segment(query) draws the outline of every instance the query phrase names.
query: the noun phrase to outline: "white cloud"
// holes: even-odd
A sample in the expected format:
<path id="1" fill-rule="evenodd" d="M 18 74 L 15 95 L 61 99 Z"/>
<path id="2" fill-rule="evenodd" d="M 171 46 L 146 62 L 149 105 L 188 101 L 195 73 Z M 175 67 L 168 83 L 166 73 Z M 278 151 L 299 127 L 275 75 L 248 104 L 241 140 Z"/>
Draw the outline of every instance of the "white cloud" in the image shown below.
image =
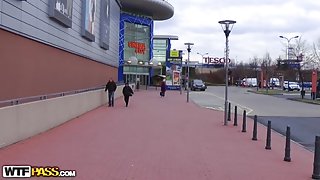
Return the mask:
<path id="1" fill-rule="evenodd" d="M 179 36 L 179 40 L 172 43 L 173 48 L 185 50 L 184 42 L 192 42 L 195 44 L 192 48 L 191 58 L 194 60 L 201 60 L 201 56 L 197 55 L 196 52 L 204 53 L 208 52 L 212 56 L 224 57 L 225 37 L 218 21 L 226 19 L 231 19 L 237 21 L 229 37 L 230 43 L 230 57 L 245 61 L 255 56 L 259 57 L 263 57 L 268 50 L 274 60 L 280 56 L 284 56 L 283 50 L 286 45 L 286 40 L 278 38 L 281 35 L 289 37 L 297 35 L 301 36 L 310 43 L 316 42 L 320 37 L 319 31 L 320 29 L 320 1 L 310 0 L 281 0 L 283 1 L 275 0 L 226 0 L 222 1 L 212 0 L 171 0 L 170 3 L 175 7 L 175 14 L 173 18 L 165 21 L 155 22 L 155 34 L 162 34 L 175 35 Z"/>

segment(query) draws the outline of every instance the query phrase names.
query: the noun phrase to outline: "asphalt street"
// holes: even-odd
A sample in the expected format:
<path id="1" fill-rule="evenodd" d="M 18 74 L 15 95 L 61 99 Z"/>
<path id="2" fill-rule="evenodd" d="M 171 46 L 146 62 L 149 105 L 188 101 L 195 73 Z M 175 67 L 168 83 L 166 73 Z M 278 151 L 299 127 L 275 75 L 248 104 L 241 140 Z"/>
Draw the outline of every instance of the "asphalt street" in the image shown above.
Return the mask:
<path id="1" fill-rule="evenodd" d="M 266 125 L 268 120 L 272 121 L 272 129 L 285 136 L 286 126 L 291 126 L 291 139 L 302 145 L 313 152 L 314 146 L 315 136 L 320 134 L 320 106 L 316 105 L 293 101 L 286 99 L 291 97 L 300 96 L 297 94 L 287 94 L 274 96 L 264 95 L 247 92 L 248 88 L 234 87 L 228 87 L 228 100 L 232 103 L 232 112 L 235 105 L 238 106 L 238 114 L 242 114 L 244 109 L 248 112 L 248 116 L 252 116 L 257 115 L 259 122 Z M 225 87 L 221 86 L 213 86 L 208 88 L 205 92 L 197 92 L 191 91 L 190 96 L 191 100 L 203 107 L 223 111 L 224 109 L 225 95 Z"/>
<path id="2" fill-rule="evenodd" d="M 280 134 L 285 135 L 286 127 L 290 126 L 291 135 L 291 139 L 300 144 L 306 148 L 311 151 L 314 151 L 314 147 L 315 137 L 316 135 L 320 135 L 320 118 L 310 117 L 311 118 L 302 117 L 304 118 L 298 117 L 280 117 L 264 116 L 262 117 L 258 117 L 258 122 L 259 122 L 267 126 L 268 121 L 272 121 L 272 129 L 277 132 L 282 133 Z"/>

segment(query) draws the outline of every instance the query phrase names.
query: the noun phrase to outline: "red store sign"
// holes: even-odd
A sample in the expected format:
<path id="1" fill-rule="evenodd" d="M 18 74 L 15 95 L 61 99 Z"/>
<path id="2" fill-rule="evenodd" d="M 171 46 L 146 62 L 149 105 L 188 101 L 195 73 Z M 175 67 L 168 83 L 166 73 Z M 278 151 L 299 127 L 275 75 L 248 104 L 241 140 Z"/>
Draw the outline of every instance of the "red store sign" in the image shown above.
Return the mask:
<path id="1" fill-rule="evenodd" d="M 128 42 L 128 47 L 133 48 L 134 48 L 136 53 L 141 54 L 145 54 L 146 48 L 144 43 L 134 42 L 130 41 L 132 42 Z"/>
<path id="2" fill-rule="evenodd" d="M 208 64 L 225 64 L 225 58 L 224 57 L 222 58 L 214 57 L 216 58 L 208 57 L 204 57 L 205 63 Z M 229 63 L 231 63 L 231 59 L 229 57 L 228 62 Z"/>

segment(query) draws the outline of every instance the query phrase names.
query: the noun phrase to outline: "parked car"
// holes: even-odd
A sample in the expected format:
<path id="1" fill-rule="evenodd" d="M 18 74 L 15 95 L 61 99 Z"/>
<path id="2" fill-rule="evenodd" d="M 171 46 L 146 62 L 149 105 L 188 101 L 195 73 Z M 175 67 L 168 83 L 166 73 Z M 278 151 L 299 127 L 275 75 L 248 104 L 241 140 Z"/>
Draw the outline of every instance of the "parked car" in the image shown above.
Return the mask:
<path id="1" fill-rule="evenodd" d="M 203 81 L 199 79 L 195 79 L 191 81 L 191 90 L 193 91 L 198 90 L 205 91 L 207 87 Z"/>
<path id="2" fill-rule="evenodd" d="M 312 82 L 304 82 L 303 85 L 304 88 L 311 88 L 312 86 Z M 299 83 L 299 84 L 302 89 L 302 83 Z"/>
<path id="3" fill-rule="evenodd" d="M 296 82 L 292 82 L 284 81 L 283 90 L 285 90 L 289 89 L 289 91 L 291 91 L 295 90 L 300 91 L 301 89 L 300 85 Z"/>

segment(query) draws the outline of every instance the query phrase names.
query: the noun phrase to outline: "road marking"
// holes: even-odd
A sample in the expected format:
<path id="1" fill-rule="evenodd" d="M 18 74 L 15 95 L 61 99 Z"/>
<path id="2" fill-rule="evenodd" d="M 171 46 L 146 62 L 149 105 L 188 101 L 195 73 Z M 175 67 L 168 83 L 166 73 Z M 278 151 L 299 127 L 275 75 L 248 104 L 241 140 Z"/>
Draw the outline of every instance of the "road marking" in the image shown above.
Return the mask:
<path id="1" fill-rule="evenodd" d="M 221 111 L 221 107 L 216 108 L 208 106 L 207 107 L 201 106 L 208 109 L 209 109 Z"/>
<path id="2" fill-rule="evenodd" d="M 240 104 L 233 101 L 228 100 L 230 101 L 229 102 L 235 105 L 237 105 L 237 106 L 242 108 L 243 109 L 247 110 L 247 115 L 253 112 L 254 110 L 250 108 Z M 225 99 L 222 97 L 216 95 L 212 93 L 207 92 L 203 92 L 200 94 L 204 94 L 208 95 L 213 96 L 224 101 Z M 223 111 L 224 111 L 224 108 L 223 107 L 219 107 L 220 110 Z M 209 107 L 211 108 L 207 107 L 205 108 L 214 109 L 216 110 L 217 108 Z"/>

